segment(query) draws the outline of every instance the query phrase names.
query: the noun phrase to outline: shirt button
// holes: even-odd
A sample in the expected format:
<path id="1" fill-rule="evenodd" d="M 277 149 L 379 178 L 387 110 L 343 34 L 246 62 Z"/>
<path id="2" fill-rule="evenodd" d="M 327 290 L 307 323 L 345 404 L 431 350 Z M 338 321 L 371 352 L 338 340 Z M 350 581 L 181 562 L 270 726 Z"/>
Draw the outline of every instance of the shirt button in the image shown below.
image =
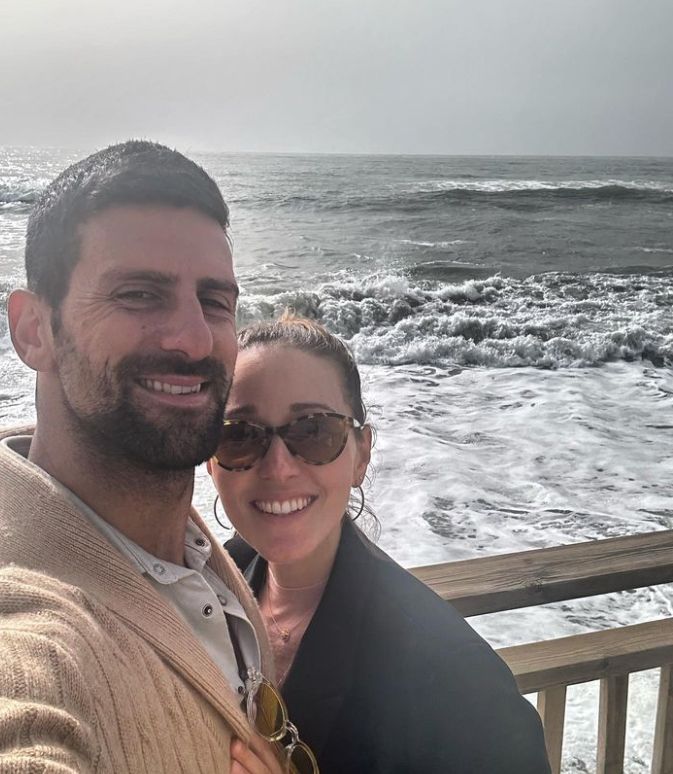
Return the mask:
<path id="1" fill-rule="evenodd" d="M 164 574 L 166 570 L 165 568 L 162 564 L 156 563 L 153 566 L 154 571 L 158 574 L 160 575 Z"/>
<path id="2" fill-rule="evenodd" d="M 203 538 L 198 538 L 195 540 L 195 544 L 200 547 L 204 547 L 207 544 L 205 539 Z"/>
<path id="3" fill-rule="evenodd" d="M 213 606 L 210 604 L 205 604 L 202 609 L 202 613 L 204 617 L 210 617 L 213 613 Z"/>

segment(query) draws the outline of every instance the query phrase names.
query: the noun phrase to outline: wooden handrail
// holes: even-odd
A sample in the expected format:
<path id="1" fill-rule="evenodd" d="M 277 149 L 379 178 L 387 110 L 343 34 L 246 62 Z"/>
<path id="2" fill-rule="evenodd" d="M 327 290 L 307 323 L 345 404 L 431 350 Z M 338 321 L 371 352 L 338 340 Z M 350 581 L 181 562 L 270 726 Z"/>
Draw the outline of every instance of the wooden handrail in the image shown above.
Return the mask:
<path id="1" fill-rule="evenodd" d="M 513 672 L 522 693 L 533 693 L 555 686 L 576 684 L 653 668 L 673 663 L 673 619 L 663 619 L 634 625 L 503 648 L 497 651 Z"/>
<path id="2" fill-rule="evenodd" d="M 646 534 L 607 539 L 569 545 L 439 564 L 414 568 L 410 571 L 442 597 L 451 603 L 465 616 L 494 612 L 659 584 L 673 581 L 673 529 Z"/>

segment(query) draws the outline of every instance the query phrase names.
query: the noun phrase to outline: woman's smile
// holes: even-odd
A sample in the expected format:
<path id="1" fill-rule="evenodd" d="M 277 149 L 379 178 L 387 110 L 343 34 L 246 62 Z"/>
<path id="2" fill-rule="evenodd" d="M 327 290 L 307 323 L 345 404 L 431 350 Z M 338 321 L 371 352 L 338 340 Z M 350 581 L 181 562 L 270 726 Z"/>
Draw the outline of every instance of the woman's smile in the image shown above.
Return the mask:
<path id="1" fill-rule="evenodd" d="M 277 499 L 268 499 L 254 500 L 250 503 L 255 509 L 265 514 L 282 515 L 294 514 L 305 511 L 318 497 L 312 496 L 301 496 L 289 498 Z"/>

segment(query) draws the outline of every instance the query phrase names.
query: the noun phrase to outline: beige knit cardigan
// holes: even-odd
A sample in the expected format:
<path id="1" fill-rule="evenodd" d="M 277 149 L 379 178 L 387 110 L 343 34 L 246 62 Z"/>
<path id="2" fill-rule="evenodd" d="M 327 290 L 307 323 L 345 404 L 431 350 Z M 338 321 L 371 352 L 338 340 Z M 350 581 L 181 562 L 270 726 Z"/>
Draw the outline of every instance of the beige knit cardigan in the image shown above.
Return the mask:
<path id="1" fill-rule="evenodd" d="M 61 495 L 41 470 L 0 445 L 0 770 L 1 774 L 88 772 L 123 774 L 225 773 L 230 771 L 229 747 L 232 734 L 247 741 L 250 731 L 237 697 L 186 623 L 121 554 L 116 551 L 67 498 Z M 211 567 L 237 595 L 257 631 L 262 651 L 262 670 L 268 675 L 273 668 L 263 623 L 250 592 L 232 562 L 195 512 L 191 516 L 212 541 Z"/>

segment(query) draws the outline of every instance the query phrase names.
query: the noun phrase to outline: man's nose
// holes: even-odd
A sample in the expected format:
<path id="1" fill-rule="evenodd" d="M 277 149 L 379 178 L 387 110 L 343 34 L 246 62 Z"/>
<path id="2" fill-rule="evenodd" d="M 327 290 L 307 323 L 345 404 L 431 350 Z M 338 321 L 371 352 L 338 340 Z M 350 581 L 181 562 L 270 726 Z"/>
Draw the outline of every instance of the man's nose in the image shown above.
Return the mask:
<path id="1" fill-rule="evenodd" d="M 274 435 L 268 450 L 263 458 L 259 463 L 259 476 L 265 479 L 279 481 L 285 481 L 299 475 L 299 461 L 295 456 L 291 454 L 284 442 L 278 435 Z"/>
<path id="2" fill-rule="evenodd" d="M 213 333 L 198 298 L 181 300 L 176 303 L 170 314 L 162 333 L 161 344 L 162 349 L 166 351 L 179 352 L 191 361 L 198 361 L 211 355 L 213 350 Z"/>

